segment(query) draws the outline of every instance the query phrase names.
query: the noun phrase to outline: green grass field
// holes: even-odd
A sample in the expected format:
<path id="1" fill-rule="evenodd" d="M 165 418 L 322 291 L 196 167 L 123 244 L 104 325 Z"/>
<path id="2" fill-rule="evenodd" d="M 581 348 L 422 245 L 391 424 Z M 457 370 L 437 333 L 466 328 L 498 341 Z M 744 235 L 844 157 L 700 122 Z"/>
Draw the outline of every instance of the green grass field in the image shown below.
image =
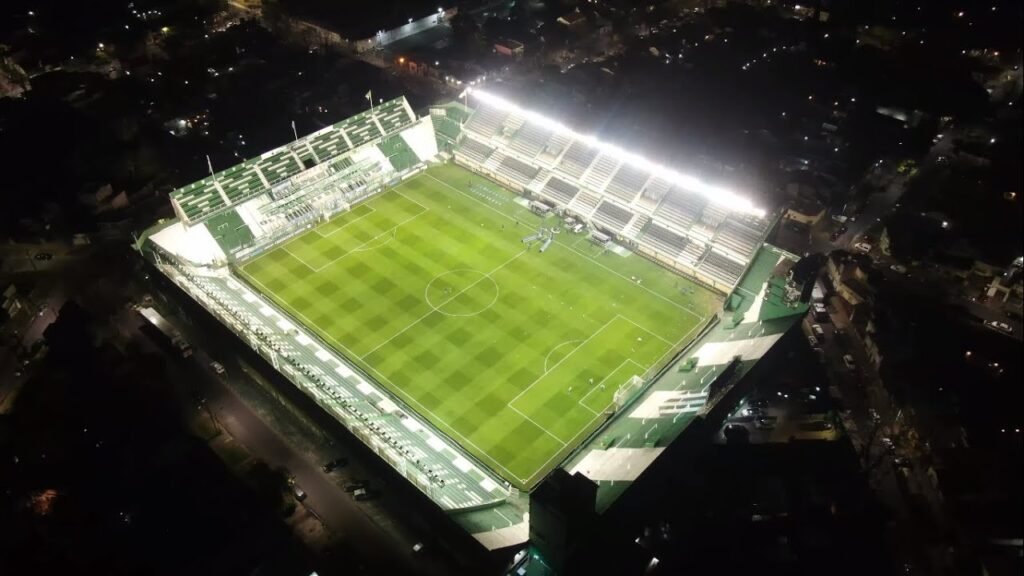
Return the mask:
<path id="1" fill-rule="evenodd" d="M 722 303 L 715 294 L 638 256 L 602 251 L 583 236 L 562 233 L 544 254 L 520 241 L 542 224 L 542 219 L 515 202 L 515 195 L 454 165 L 435 167 L 243 265 L 242 270 L 248 280 L 497 473 L 521 488 L 530 488 L 601 422 L 618 386 L 664 362 L 693 337 L 699 324 Z M 559 220 L 550 218 L 542 225 L 555 227 Z"/>

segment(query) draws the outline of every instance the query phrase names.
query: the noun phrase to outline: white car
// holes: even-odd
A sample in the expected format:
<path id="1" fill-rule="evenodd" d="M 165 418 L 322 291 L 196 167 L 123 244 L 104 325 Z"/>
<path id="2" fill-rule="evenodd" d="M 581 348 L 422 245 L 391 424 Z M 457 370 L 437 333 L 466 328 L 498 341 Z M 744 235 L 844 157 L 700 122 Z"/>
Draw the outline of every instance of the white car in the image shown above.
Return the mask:
<path id="1" fill-rule="evenodd" d="M 872 250 L 872 245 L 866 242 L 858 242 L 853 246 L 856 251 L 866 254 Z"/>
<path id="2" fill-rule="evenodd" d="M 907 270 L 907 268 L 906 267 L 899 264 L 892 264 L 894 265 L 890 266 L 890 270 L 900 274 L 906 274 Z"/>
<path id="3" fill-rule="evenodd" d="M 985 326 L 998 331 L 1008 334 L 1012 334 L 1014 331 L 1013 327 L 1004 322 L 998 321 L 985 321 L 984 324 Z"/>
<path id="4" fill-rule="evenodd" d="M 845 354 L 842 359 L 844 364 L 847 369 L 852 371 L 856 369 L 856 364 L 855 360 L 851 354 Z"/>

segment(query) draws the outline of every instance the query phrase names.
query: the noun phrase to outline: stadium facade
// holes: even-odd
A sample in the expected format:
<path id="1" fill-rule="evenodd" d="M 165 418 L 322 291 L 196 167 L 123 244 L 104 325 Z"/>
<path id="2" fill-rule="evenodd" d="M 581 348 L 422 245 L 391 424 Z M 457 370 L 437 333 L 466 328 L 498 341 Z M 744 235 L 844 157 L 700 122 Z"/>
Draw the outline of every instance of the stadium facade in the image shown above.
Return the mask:
<path id="1" fill-rule="evenodd" d="M 175 191 L 169 196 L 177 217 L 155 224 L 140 237 L 137 248 L 166 276 L 384 460 L 489 551 L 533 542 L 539 554 L 518 556 L 524 565 L 532 558 L 561 570 L 584 529 L 578 524 L 609 513 L 689 429 L 703 429 L 722 416 L 716 408 L 807 310 L 789 273 L 797 258 L 763 242 L 774 220 L 741 196 L 663 167 L 484 92 L 472 92 L 467 99 L 433 107 L 419 118 L 404 98 L 397 98 Z M 717 293 L 723 304 L 668 361 L 643 377 L 590 434 L 577 440 L 546 480 L 528 493 L 477 458 L 288 311 L 246 280 L 239 267 L 439 163 L 454 162 L 562 216 L 585 224 L 597 234 Z"/>

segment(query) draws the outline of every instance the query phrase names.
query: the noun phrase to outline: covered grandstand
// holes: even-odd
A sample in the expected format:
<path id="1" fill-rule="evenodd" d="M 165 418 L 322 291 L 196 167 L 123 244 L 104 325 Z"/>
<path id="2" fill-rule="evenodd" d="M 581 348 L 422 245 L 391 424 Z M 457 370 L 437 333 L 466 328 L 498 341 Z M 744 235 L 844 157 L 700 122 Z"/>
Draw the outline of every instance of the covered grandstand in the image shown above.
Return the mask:
<path id="1" fill-rule="evenodd" d="M 472 112 L 454 151 L 456 162 L 496 180 L 517 191 L 532 194 L 552 203 L 559 209 L 617 237 L 644 254 L 722 292 L 729 292 L 737 283 L 769 230 L 771 221 L 764 213 L 737 195 L 651 163 L 614 146 L 577 133 L 549 119 L 482 91 L 469 93 Z"/>

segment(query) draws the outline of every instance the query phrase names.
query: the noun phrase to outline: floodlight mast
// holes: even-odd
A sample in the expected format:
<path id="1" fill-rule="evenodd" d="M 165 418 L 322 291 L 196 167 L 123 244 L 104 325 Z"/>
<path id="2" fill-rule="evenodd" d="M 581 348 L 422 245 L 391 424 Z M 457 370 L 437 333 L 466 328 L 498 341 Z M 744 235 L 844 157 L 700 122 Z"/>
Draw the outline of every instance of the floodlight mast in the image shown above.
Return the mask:
<path id="1" fill-rule="evenodd" d="M 683 174 L 655 163 L 641 156 L 600 140 L 593 136 L 578 133 L 559 122 L 531 110 L 526 110 L 504 98 L 478 88 L 467 87 L 465 94 L 471 93 L 476 97 L 488 104 L 524 117 L 529 121 L 582 142 L 622 161 L 627 162 L 673 184 L 703 196 L 713 203 L 723 205 L 731 210 L 748 214 L 761 218 L 765 217 L 765 210 L 757 207 L 747 198 L 733 191 L 709 184 L 691 175 Z"/>

